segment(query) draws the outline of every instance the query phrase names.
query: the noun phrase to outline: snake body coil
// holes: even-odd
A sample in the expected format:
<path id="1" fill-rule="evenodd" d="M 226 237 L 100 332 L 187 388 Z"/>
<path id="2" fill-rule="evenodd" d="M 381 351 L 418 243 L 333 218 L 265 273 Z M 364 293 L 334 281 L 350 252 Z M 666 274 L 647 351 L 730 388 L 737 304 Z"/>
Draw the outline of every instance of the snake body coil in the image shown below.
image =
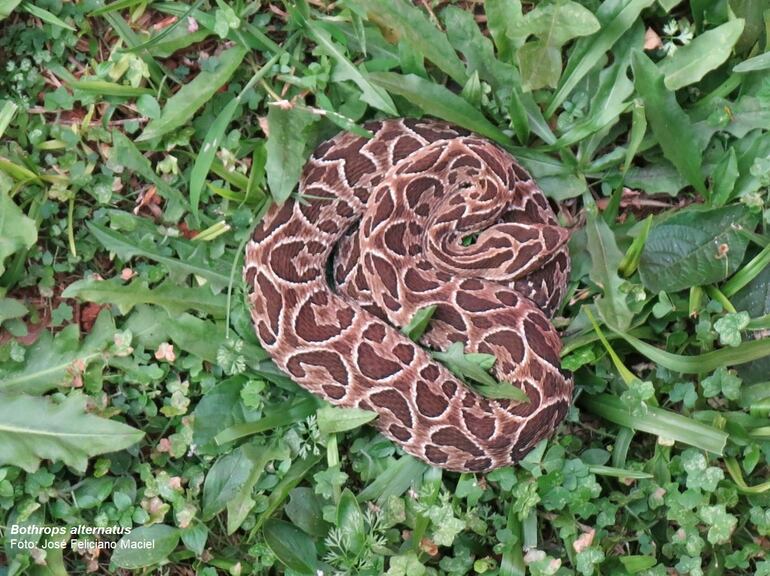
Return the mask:
<path id="1" fill-rule="evenodd" d="M 365 125 L 375 135 L 370 140 L 345 132 L 319 146 L 303 170 L 299 190 L 302 199 L 271 208 L 257 227 L 246 249 L 244 272 L 256 333 L 276 364 L 300 385 L 336 405 L 374 410 L 379 414 L 375 426 L 411 454 L 431 464 L 455 471 L 483 471 L 517 462 L 540 440 L 549 436 L 568 410 L 573 380 L 560 369 L 560 340 L 549 319 L 563 298 L 570 267 L 566 230 L 559 226 L 542 192 L 510 155 L 488 141 L 447 124 L 428 120 L 389 120 Z M 420 343 L 429 348 L 446 350 L 453 342 L 463 342 L 465 351 L 495 355 L 494 377 L 522 389 L 530 403 L 487 399 L 471 389 L 396 328 L 407 325 L 417 311 L 432 304 L 438 306 Z M 327 262 L 334 256 L 332 288 L 327 279 Z"/>

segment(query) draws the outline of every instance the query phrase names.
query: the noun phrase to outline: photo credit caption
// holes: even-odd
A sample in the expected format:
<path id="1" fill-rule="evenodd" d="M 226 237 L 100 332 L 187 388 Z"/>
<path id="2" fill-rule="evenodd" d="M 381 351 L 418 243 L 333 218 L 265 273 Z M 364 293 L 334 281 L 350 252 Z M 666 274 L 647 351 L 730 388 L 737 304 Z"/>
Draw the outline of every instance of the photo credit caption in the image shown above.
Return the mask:
<path id="1" fill-rule="evenodd" d="M 70 548 L 76 550 L 101 549 L 139 549 L 148 550 L 155 548 L 155 541 L 151 539 L 139 539 L 135 540 L 122 538 L 132 532 L 132 528 L 117 526 L 91 526 L 87 525 L 63 526 L 21 525 L 13 524 L 7 527 L 6 541 L 10 549 L 20 551 L 36 549 L 63 549 Z M 49 537 L 41 543 L 38 537 Z"/>

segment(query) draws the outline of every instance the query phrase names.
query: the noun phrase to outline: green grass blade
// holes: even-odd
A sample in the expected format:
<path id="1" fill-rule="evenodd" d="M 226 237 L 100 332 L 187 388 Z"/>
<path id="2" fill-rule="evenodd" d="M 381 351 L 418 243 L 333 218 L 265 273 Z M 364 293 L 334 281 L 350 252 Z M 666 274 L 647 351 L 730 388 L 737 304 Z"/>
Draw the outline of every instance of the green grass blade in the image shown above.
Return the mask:
<path id="1" fill-rule="evenodd" d="M 618 425 L 655 435 L 659 437 L 680 442 L 722 456 L 729 434 L 710 426 L 705 425 L 692 419 L 658 407 L 648 406 L 646 415 L 634 416 L 618 397 L 607 394 L 592 396 L 583 393 L 578 402 L 582 407 L 592 413 Z"/>
<path id="2" fill-rule="evenodd" d="M 180 127 L 190 120 L 195 114 L 230 78 L 241 63 L 247 52 L 243 47 L 236 46 L 222 53 L 219 57 L 219 63 L 214 71 L 201 71 L 192 81 L 185 85 L 175 94 L 167 100 L 160 117 L 151 121 L 136 140 L 137 142 L 151 140 L 162 136 Z"/>
<path id="3" fill-rule="evenodd" d="M 412 74 L 404 75 L 388 72 L 370 73 L 368 76 L 372 81 L 390 92 L 406 98 L 429 114 L 485 136 L 503 145 L 511 145 L 510 139 L 498 128 L 494 125 L 476 108 L 462 98 L 443 86 L 434 83 Z"/>
<path id="4" fill-rule="evenodd" d="M 65 22 L 50 12 L 32 3 L 26 1 L 21 4 L 22 9 L 47 23 L 75 32 L 78 32 L 75 28 Z"/>
<path id="5" fill-rule="evenodd" d="M 358 86 L 362 93 L 362 99 L 375 108 L 393 116 L 398 115 L 395 105 L 389 95 L 380 87 L 372 85 L 364 76 L 350 61 L 333 41 L 330 35 L 316 23 L 310 20 L 306 20 L 305 25 L 311 36 L 322 48 L 326 53 L 330 55 L 349 78 Z"/>
<path id="6" fill-rule="evenodd" d="M 738 347 L 724 348 L 692 356 L 686 356 L 672 353 L 662 350 L 628 334 L 610 328 L 643 355 L 664 367 L 677 372 L 688 374 L 698 374 L 713 371 L 720 367 L 737 365 L 749 362 L 770 355 L 770 339 L 748 341 L 742 342 Z"/>
<path id="7" fill-rule="evenodd" d="M 195 219 L 199 218 L 198 210 L 201 194 L 208 174 L 226 130 L 232 119 L 237 108 L 243 97 L 258 81 L 262 79 L 277 61 L 280 56 L 276 54 L 263 65 L 254 75 L 238 96 L 234 97 L 217 116 L 208 131 L 204 139 L 198 155 L 195 160 L 190 176 L 190 182 L 189 199 L 192 213 Z"/>
<path id="8" fill-rule="evenodd" d="M 461 86 L 465 84 L 468 77 L 464 64 L 456 54 L 445 33 L 439 30 L 428 18 L 425 13 L 411 3 L 404 0 L 355 0 L 350 3 L 358 6 L 360 10 L 367 12 L 370 20 L 380 23 L 398 32 L 398 40 L 405 43 L 422 54 Z"/>
<path id="9" fill-rule="evenodd" d="M 0 109 L 0 139 L 3 135 L 15 114 L 18 108 L 16 104 L 10 101 L 6 101 Z"/>
<path id="10" fill-rule="evenodd" d="M 749 262 L 723 285 L 721 291 L 726 297 L 730 297 L 739 291 L 748 284 L 770 264 L 770 244 L 768 244 Z"/>
<path id="11" fill-rule="evenodd" d="M 134 97 L 146 94 L 153 95 L 155 91 L 145 88 L 128 86 L 98 79 L 82 79 L 80 80 L 68 81 L 67 83 L 71 88 L 92 94 L 103 96 Z"/>
<path id="12" fill-rule="evenodd" d="M 596 64 L 599 60 L 632 25 L 636 22 L 641 11 L 653 4 L 655 0 L 631 0 L 626 3 L 609 0 L 605 1 L 596 13 L 602 27 L 600 31 L 594 35 L 578 42 L 561 77 L 559 85 L 551 100 L 545 113 L 545 118 L 550 118 L 577 85 Z"/>
<path id="13" fill-rule="evenodd" d="M 271 410 L 270 414 L 254 422 L 247 422 L 228 428 L 216 435 L 214 440 L 219 446 L 244 437 L 259 433 L 300 421 L 315 413 L 318 403 L 314 397 L 306 398 L 296 402 L 288 402 Z"/>

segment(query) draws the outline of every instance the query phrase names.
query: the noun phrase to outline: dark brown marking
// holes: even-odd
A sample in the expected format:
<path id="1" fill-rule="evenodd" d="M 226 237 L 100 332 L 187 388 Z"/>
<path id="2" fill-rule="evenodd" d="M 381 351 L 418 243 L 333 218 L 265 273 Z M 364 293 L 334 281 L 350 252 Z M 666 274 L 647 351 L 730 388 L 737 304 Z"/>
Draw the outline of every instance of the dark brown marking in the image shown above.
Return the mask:
<path id="1" fill-rule="evenodd" d="M 456 300 L 459 306 L 466 310 L 473 312 L 482 312 L 502 308 L 499 303 L 479 297 L 473 294 L 465 292 L 458 292 L 456 296 Z"/>
<path id="2" fill-rule="evenodd" d="M 338 400 L 344 397 L 346 392 L 345 388 L 336 385 L 330 384 L 325 384 L 321 387 L 327 395 L 332 398 Z"/>
<path id="3" fill-rule="evenodd" d="M 532 350 L 542 358 L 557 368 L 561 365 L 558 353 L 553 347 L 549 345 L 544 336 L 542 330 L 533 322 L 528 318 L 524 320 L 523 325 L 528 343 Z"/>
<path id="4" fill-rule="evenodd" d="M 478 417 L 467 411 L 463 411 L 463 418 L 468 429 L 468 430 L 478 438 L 485 440 L 491 438 L 495 430 L 495 420 L 490 417 Z"/>
<path id="5" fill-rule="evenodd" d="M 388 378 L 400 372 L 402 368 L 400 364 L 384 358 L 376 352 L 372 346 L 366 343 L 361 343 L 357 348 L 358 362 L 358 366 L 362 373 L 367 377 L 376 380 L 380 380 Z"/>
<path id="6" fill-rule="evenodd" d="M 283 299 L 278 291 L 270 280 L 261 272 L 257 276 L 257 284 L 261 295 L 265 303 L 266 310 L 274 335 L 278 332 Z"/>
<path id="7" fill-rule="evenodd" d="M 473 456 L 479 457 L 484 455 L 483 451 L 469 439 L 465 436 L 455 427 L 446 426 L 441 428 L 432 434 L 431 439 L 435 444 L 446 446 L 452 446 Z"/>
<path id="8" fill-rule="evenodd" d="M 374 393 L 369 396 L 370 400 L 374 405 L 388 410 L 400 421 L 407 427 L 412 427 L 412 416 L 407 402 L 399 391 L 390 389 Z"/>
<path id="9" fill-rule="evenodd" d="M 485 457 L 483 458 L 468 459 L 463 465 L 466 468 L 471 471 L 480 472 L 488 469 L 492 464 L 491 460 Z"/>
<path id="10" fill-rule="evenodd" d="M 490 344 L 494 344 L 502 347 L 508 351 L 514 362 L 519 363 L 523 362 L 525 348 L 522 339 L 516 332 L 509 330 L 503 330 L 486 336 L 485 341 Z"/>
<path id="11" fill-rule="evenodd" d="M 449 403 L 444 397 L 432 393 L 427 383 L 419 379 L 416 385 L 416 401 L 417 409 L 425 416 L 433 418 L 440 416 L 449 408 Z"/>
<path id="12" fill-rule="evenodd" d="M 367 259 L 371 266 L 370 271 L 375 273 L 381 281 L 383 285 L 394 299 L 398 300 L 399 295 L 398 284 L 398 276 L 397 272 L 391 263 L 377 255 L 373 254 L 368 254 Z"/>
<path id="13" fill-rule="evenodd" d="M 431 291 L 441 286 L 436 282 L 417 271 L 415 268 L 407 270 L 404 276 L 404 285 L 410 290 L 418 293 Z"/>
<path id="14" fill-rule="evenodd" d="M 404 243 L 404 239 L 406 227 L 406 223 L 399 222 L 390 225 L 383 234 L 383 239 L 386 246 L 395 254 L 401 256 L 406 256 L 406 248 Z"/>
<path id="15" fill-rule="evenodd" d="M 368 340 L 380 343 L 385 339 L 386 334 L 386 330 L 385 326 L 379 323 L 371 323 L 362 333 L 362 337 Z"/>
<path id="16" fill-rule="evenodd" d="M 402 343 L 395 346 L 393 350 L 394 355 L 404 364 L 409 365 L 412 361 L 414 359 L 415 349 L 413 345 L 405 344 Z"/>
<path id="17" fill-rule="evenodd" d="M 287 363 L 287 369 L 291 375 L 297 378 L 304 378 L 306 374 L 304 365 L 319 367 L 325 369 L 334 380 L 344 386 L 348 385 L 348 371 L 340 357 L 335 353 L 329 351 L 319 350 L 318 351 L 304 352 L 296 354 L 289 359 Z"/>
<path id="18" fill-rule="evenodd" d="M 433 364 L 429 364 L 420 370 L 420 376 L 430 381 L 434 381 L 438 379 L 440 372 L 437 366 Z"/>
<path id="19" fill-rule="evenodd" d="M 391 424 L 389 427 L 389 431 L 394 437 L 403 442 L 407 442 L 412 438 L 412 434 L 405 428 L 396 424 Z"/>
<path id="20" fill-rule="evenodd" d="M 436 446 L 426 445 L 424 449 L 425 455 L 427 459 L 431 462 L 435 464 L 441 464 L 446 462 L 448 458 L 447 454 Z"/>

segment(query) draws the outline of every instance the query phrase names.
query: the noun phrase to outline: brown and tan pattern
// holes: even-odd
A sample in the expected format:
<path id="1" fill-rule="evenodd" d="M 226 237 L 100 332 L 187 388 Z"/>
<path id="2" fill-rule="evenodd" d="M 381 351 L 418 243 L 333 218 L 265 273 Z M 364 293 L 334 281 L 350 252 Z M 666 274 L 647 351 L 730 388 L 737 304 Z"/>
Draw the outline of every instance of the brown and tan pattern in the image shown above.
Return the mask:
<path id="1" fill-rule="evenodd" d="M 392 120 L 367 124 L 375 137 L 368 139 L 345 133 L 320 145 L 305 167 L 298 190 L 303 200 L 272 207 L 258 226 L 246 248 L 244 275 L 250 290 L 251 312 L 257 335 L 278 366 L 303 387 L 337 405 L 378 411 L 377 427 L 409 453 L 433 465 L 457 471 L 483 471 L 517 462 L 539 441 L 551 434 L 566 412 L 571 399 L 572 380 L 559 366 L 560 339 L 549 320 L 564 294 L 570 263 L 566 245 L 569 233 L 558 224 L 542 192 L 510 155 L 482 138 L 440 122 L 424 120 Z M 531 400 L 528 404 L 484 399 L 394 327 L 406 325 L 419 309 L 434 304 L 438 307 L 420 344 L 432 349 L 446 349 L 452 342 L 463 341 L 466 351 L 495 354 L 494 376 L 523 390 Z M 466 246 L 461 240 L 473 234 L 476 241 Z"/>

